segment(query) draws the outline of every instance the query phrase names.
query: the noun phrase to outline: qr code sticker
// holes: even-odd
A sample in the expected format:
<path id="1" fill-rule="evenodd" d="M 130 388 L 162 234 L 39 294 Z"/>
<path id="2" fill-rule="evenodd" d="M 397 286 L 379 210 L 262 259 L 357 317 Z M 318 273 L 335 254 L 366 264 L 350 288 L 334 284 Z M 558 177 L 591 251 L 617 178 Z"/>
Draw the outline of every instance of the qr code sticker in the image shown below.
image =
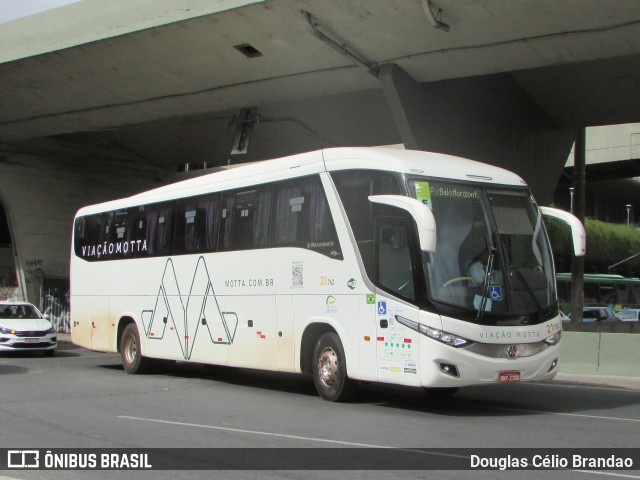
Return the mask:
<path id="1" fill-rule="evenodd" d="M 292 285 L 291 283 L 292 288 L 300 288 L 304 286 L 303 279 L 303 262 L 293 262 L 292 265 Z"/>

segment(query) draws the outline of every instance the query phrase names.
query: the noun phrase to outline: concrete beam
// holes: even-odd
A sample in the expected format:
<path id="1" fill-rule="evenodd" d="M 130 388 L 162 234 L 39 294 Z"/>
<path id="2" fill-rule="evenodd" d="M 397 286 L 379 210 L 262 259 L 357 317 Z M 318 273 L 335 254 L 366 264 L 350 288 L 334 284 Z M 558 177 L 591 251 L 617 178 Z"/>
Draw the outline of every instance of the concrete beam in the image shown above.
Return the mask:
<path id="1" fill-rule="evenodd" d="M 102 0 L 84 0 L 69 5 L 12 21 L 2 26 L 2 49 L 0 49 L 0 63 L 12 61 L 94 42 L 189 19 L 221 12 L 263 2 L 263 0 L 111 0 L 107 3 Z M 73 28 L 60 28 L 66 25 Z"/>

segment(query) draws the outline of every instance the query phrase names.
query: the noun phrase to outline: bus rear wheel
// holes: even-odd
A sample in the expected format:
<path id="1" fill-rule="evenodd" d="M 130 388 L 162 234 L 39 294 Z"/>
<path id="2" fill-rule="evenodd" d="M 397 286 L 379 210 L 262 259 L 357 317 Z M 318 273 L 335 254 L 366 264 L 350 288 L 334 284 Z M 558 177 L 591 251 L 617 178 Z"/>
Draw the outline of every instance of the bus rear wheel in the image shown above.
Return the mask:
<path id="1" fill-rule="evenodd" d="M 120 350 L 123 368 L 128 374 L 140 374 L 148 372 L 151 367 L 151 359 L 142 356 L 140 346 L 140 340 L 137 327 L 134 323 L 130 323 L 124 329 L 121 337 Z"/>
<path id="2" fill-rule="evenodd" d="M 336 402 L 345 401 L 353 397 L 356 389 L 356 383 L 348 378 L 347 373 L 345 356 L 342 344 L 338 335 L 331 332 L 323 334 L 319 337 L 314 350 L 313 357 L 313 366 L 312 370 L 314 383 L 318 393 L 324 400 Z"/>

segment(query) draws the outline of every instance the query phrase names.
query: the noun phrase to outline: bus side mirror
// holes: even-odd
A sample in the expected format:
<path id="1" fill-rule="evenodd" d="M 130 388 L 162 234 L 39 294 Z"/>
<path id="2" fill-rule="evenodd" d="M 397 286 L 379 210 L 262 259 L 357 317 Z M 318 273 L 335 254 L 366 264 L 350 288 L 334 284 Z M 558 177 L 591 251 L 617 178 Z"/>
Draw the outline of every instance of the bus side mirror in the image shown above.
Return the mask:
<path id="1" fill-rule="evenodd" d="M 584 256 L 586 252 L 586 233 L 583 225 L 577 217 L 570 213 L 565 211 L 553 208 L 540 206 L 539 208 L 541 213 L 546 216 L 557 218 L 570 226 L 572 235 L 575 256 Z"/>
<path id="2" fill-rule="evenodd" d="M 411 215 L 417 226 L 421 251 L 430 252 L 435 252 L 436 248 L 436 222 L 432 212 L 427 205 L 416 199 L 408 197 L 396 195 L 377 195 L 368 197 L 371 202 L 386 205 L 404 210 Z"/>

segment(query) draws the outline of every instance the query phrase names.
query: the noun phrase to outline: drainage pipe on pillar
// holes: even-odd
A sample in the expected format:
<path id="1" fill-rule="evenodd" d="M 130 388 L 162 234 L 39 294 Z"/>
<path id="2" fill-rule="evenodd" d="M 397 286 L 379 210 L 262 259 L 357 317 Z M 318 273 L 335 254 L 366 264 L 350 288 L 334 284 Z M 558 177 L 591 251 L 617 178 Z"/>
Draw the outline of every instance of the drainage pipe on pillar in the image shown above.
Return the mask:
<path id="1" fill-rule="evenodd" d="M 574 176 L 573 180 L 574 192 L 574 215 L 584 224 L 585 217 L 586 181 L 586 128 L 579 128 L 576 133 L 576 138 L 574 152 Z M 583 317 L 584 295 L 584 256 L 574 256 L 572 257 L 571 276 L 571 318 L 572 322 L 581 322 Z"/>

